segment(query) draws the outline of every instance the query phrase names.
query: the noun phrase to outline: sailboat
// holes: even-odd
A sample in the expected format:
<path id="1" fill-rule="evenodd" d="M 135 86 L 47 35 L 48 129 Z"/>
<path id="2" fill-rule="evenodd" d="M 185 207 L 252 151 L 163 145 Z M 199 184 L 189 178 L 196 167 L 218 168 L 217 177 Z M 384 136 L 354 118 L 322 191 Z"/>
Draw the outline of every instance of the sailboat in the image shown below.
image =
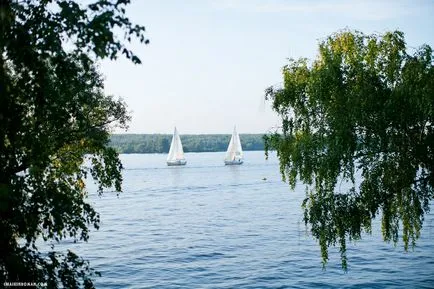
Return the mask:
<path id="1" fill-rule="evenodd" d="M 226 156 L 224 161 L 225 165 L 241 165 L 243 162 L 243 153 L 241 144 L 239 136 L 236 130 L 236 127 L 234 127 L 233 133 L 227 149 Z"/>
<path id="2" fill-rule="evenodd" d="M 179 134 L 176 128 L 177 127 L 175 127 L 169 152 L 167 159 L 167 165 L 170 166 L 177 166 L 186 165 L 187 162 L 184 156 L 184 153 L 183 148 Z"/>

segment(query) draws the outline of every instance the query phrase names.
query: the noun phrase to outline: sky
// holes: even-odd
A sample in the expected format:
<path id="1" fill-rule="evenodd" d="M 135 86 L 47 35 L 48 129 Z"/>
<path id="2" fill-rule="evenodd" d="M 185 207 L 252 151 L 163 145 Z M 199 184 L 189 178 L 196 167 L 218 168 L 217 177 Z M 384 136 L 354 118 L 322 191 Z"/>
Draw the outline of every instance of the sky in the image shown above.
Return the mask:
<path id="1" fill-rule="evenodd" d="M 279 126 L 279 118 L 271 108 L 271 103 L 263 98 L 266 87 L 282 84 L 282 68 L 290 58 L 306 57 L 313 60 L 317 52 L 318 42 L 335 32 L 347 28 L 369 34 L 397 30 L 403 31 L 410 51 L 425 43 L 434 48 L 434 0 L 390 0 L 347 0 L 231 0 L 132 0 L 125 13 L 135 23 L 145 26 L 150 43 L 146 45 L 135 42 L 128 45 L 143 60 L 140 66 L 121 58 L 116 61 L 103 61 L 100 66 L 105 78 L 105 93 L 121 97 L 127 104 L 132 118 L 128 131 L 116 129 L 115 133 L 172 133 L 175 125 L 181 134 L 230 134 L 235 124 L 239 133 L 266 133 Z"/>

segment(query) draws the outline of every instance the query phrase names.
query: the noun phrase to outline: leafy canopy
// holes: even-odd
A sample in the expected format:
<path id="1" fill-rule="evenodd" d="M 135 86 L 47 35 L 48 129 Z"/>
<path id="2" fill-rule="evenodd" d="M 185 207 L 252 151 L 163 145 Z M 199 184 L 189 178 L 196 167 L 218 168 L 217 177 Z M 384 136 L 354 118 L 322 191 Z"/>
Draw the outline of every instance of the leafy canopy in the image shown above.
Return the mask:
<path id="1" fill-rule="evenodd" d="M 156 134 L 113 134 L 110 139 L 110 145 L 120 153 L 167 153 L 169 152 L 172 135 Z M 181 138 L 183 145 L 184 152 L 207 152 L 226 151 L 231 137 L 231 135 L 213 134 L 187 135 L 183 134 Z M 264 150 L 263 134 L 241 134 L 240 137 L 242 142 L 243 150 L 247 151 L 252 150 Z"/>
<path id="2" fill-rule="evenodd" d="M 266 149 L 277 149 L 282 176 L 289 182 L 293 190 L 298 180 L 306 184 L 306 197 L 302 205 L 304 209 L 304 219 L 320 246 L 324 266 L 328 259 L 328 247 L 338 245 L 340 249 L 342 265 L 346 271 L 347 266 L 346 245 L 348 240 L 359 240 L 363 232 L 371 233 L 372 219 L 381 217 L 383 239 L 396 244 L 401 233 L 405 250 L 414 247 L 434 193 L 434 72 L 432 48 L 425 44 L 411 54 L 407 52 L 404 34 L 398 31 L 377 35 L 366 35 L 360 32 L 342 31 L 332 35 L 320 43 L 318 57 L 311 63 L 306 59 L 291 60 L 283 69 L 284 87 L 279 89 L 271 87 L 266 90 L 266 97 L 271 99 L 273 108 L 280 116 L 282 121 L 282 132 L 266 136 Z M 341 185 L 343 181 L 349 183 L 345 191 Z"/>
<path id="3" fill-rule="evenodd" d="M 106 58 L 115 59 L 122 53 L 134 63 L 140 63 L 140 59 L 123 44 L 135 37 L 145 44 L 144 27 L 132 24 L 125 14 L 125 6 L 130 0 L 100 0 L 83 7 L 75 1 L 26 0 L 20 1 L 5 0 L 0 2 L 0 212 L 0 284 L 7 282 L 44 282 L 51 288 L 92 288 L 94 272 L 85 261 L 71 251 L 64 253 L 52 250 L 46 254 L 39 253 L 36 243 L 37 239 L 58 241 L 67 238 L 86 241 L 89 237 L 89 226 L 99 227 L 99 216 L 87 201 L 87 193 L 84 181 L 88 175 L 97 183 L 99 194 L 106 188 L 113 187 L 120 192 L 122 179 L 121 172 L 122 166 L 114 149 L 108 147 L 109 133 L 114 126 L 125 127 L 129 119 L 124 102 L 103 94 L 103 78 L 96 69 L 96 60 Z M 124 39 L 118 39 L 113 30 L 124 31 Z"/>

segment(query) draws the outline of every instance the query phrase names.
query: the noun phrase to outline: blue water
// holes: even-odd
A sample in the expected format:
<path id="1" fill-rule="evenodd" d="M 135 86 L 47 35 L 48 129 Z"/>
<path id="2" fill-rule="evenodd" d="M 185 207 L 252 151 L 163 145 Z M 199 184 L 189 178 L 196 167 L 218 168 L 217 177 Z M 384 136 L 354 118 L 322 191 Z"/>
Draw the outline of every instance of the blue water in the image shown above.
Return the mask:
<path id="1" fill-rule="evenodd" d="M 223 165 L 224 153 L 187 153 L 188 164 L 184 167 L 166 167 L 164 155 L 121 155 L 124 165 L 124 192 L 118 197 L 113 193 L 107 193 L 100 197 L 92 196 L 92 202 L 101 215 L 101 229 L 92 233 L 88 243 L 71 244 L 73 250 L 90 260 L 93 267 L 103 274 L 95 282 L 98 288 L 434 288 L 434 218 L 432 213 L 427 216 L 421 236 L 414 251 L 405 253 L 401 242 L 395 247 L 382 241 L 379 229 L 356 243 L 348 244 L 349 271 L 345 274 L 341 268 L 338 249 L 330 249 L 330 260 L 325 271 L 322 267 L 319 247 L 304 226 L 300 205 L 305 193 L 304 186 L 299 186 L 293 191 L 281 180 L 277 159 L 274 155 L 267 162 L 262 152 L 246 152 L 243 166 L 228 167 Z"/>

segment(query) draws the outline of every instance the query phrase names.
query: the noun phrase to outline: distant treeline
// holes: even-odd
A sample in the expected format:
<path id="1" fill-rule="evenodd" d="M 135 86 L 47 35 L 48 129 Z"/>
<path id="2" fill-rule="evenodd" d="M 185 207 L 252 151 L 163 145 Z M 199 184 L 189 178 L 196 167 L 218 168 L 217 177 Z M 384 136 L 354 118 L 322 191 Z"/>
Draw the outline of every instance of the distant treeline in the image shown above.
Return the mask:
<path id="1" fill-rule="evenodd" d="M 173 135 L 159 134 L 115 134 L 111 136 L 110 145 L 116 149 L 119 153 L 168 153 Z M 226 151 L 230 140 L 231 135 L 217 134 L 205 134 L 201 135 L 181 135 L 181 139 L 183 146 L 184 152 L 211 152 Z M 264 145 L 263 134 L 240 134 L 241 141 L 243 150 L 264 150 Z"/>

